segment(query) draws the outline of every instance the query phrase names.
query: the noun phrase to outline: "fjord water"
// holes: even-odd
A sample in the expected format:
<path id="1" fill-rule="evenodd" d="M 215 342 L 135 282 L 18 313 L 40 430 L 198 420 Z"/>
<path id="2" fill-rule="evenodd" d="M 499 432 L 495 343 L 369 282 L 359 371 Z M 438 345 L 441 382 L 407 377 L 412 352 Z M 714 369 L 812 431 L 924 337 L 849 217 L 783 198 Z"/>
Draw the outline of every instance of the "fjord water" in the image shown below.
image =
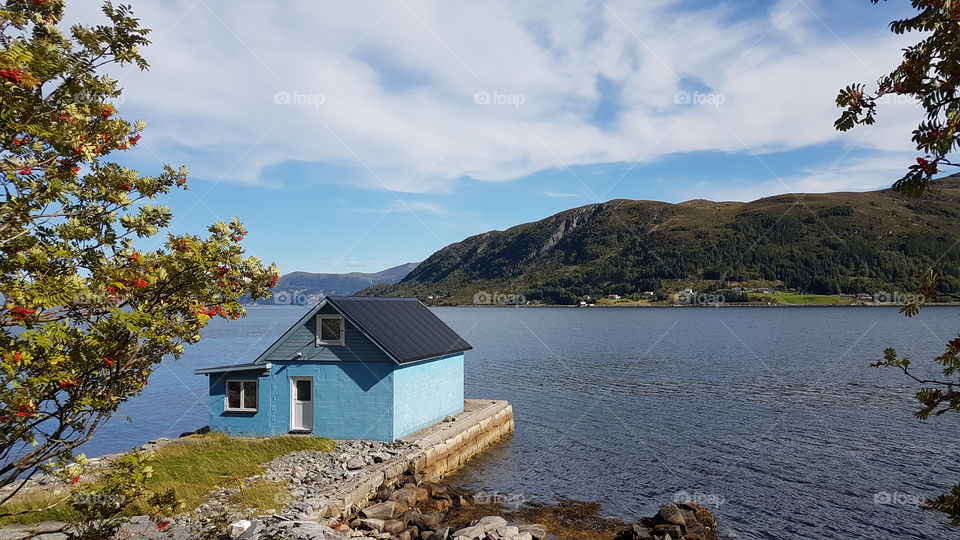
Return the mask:
<path id="1" fill-rule="evenodd" d="M 892 308 L 478 308 L 438 308 L 434 312 L 475 346 L 466 363 L 466 396 L 511 400 L 516 414 L 517 433 L 475 460 L 452 480 L 509 500 L 550 501 L 562 497 L 601 502 L 605 514 L 629 520 L 654 514 L 661 505 L 683 496 L 705 504 L 719 516 L 725 538 L 952 538 L 958 535 L 938 514 L 919 509 L 915 503 L 960 481 L 960 415 L 950 414 L 923 424 L 912 417 L 914 384 L 894 371 L 868 367 L 891 345 L 912 358 L 920 374 L 933 375 L 930 361 L 960 329 L 960 308 L 926 308 L 919 316 L 908 320 Z M 205 424 L 209 413 L 205 377 L 190 375 L 195 368 L 252 360 L 305 311 L 296 307 L 256 307 L 241 322 L 214 321 L 181 361 L 166 362 L 154 375 L 145 393 L 121 408 L 132 420 L 113 419 L 84 450 L 91 455 L 125 450 L 158 436 L 172 437 Z"/>

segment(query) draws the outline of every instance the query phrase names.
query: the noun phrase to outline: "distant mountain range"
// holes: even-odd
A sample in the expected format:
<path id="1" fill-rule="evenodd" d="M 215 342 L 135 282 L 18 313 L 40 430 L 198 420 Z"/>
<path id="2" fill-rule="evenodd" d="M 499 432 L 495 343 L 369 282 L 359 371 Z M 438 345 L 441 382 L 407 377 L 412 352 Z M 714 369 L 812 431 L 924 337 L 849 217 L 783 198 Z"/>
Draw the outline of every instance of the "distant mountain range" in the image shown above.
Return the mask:
<path id="1" fill-rule="evenodd" d="M 325 296 L 332 295 L 351 295 L 362 289 L 379 284 L 393 284 L 398 282 L 420 263 L 413 262 L 404 264 L 373 273 L 352 272 L 343 274 L 327 273 L 293 272 L 282 276 L 273 290 L 273 297 L 259 301 L 260 304 L 276 304 L 313 305 Z"/>
<path id="2" fill-rule="evenodd" d="M 416 296 L 440 303 L 500 303 L 515 298 L 544 303 L 571 304 L 586 296 L 662 294 L 690 287 L 700 291 L 747 284 L 763 287 L 776 286 L 801 292 L 826 294 L 916 290 L 930 267 L 938 273 L 940 301 L 960 299 L 960 226 L 960 175 L 936 181 L 935 189 L 921 199 L 912 199 L 888 189 L 870 192 L 779 195 L 745 203 L 696 200 L 679 203 L 619 199 L 567 210 L 539 221 L 477 235 L 444 247 L 421 263 L 397 284 L 377 284 L 359 293 Z"/>

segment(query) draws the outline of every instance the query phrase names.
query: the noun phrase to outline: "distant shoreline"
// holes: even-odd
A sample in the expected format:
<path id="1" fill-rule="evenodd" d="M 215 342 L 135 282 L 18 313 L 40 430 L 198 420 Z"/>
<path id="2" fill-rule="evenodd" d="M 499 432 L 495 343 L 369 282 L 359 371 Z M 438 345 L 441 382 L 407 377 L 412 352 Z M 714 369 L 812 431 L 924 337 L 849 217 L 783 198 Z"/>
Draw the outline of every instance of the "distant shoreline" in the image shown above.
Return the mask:
<path id="1" fill-rule="evenodd" d="M 428 304 L 428 307 L 456 307 L 499 308 L 614 308 L 622 309 L 629 308 L 764 308 L 775 308 L 779 307 L 796 308 L 902 308 L 904 305 L 876 304 L 769 304 L 735 303 L 729 303 L 688 305 L 682 304 L 669 305 L 665 304 L 597 304 L 584 306 L 574 305 L 543 304 L 533 305 L 506 305 L 500 304 L 496 305 L 478 304 Z M 947 307 L 960 307 L 960 302 L 940 303 L 926 305 L 922 308 Z"/>
<path id="2" fill-rule="evenodd" d="M 516 305 L 500 304 L 425 304 L 429 307 L 449 307 L 462 308 L 466 307 L 487 308 L 614 308 L 622 309 L 629 308 L 767 308 L 787 307 L 792 308 L 902 308 L 903 304 L 768 304 L 735 302 L 716 304 L 698 304 L 694 305 L 682 304 L 596 304 L 584 306 L 576 305 L 546 304 L 520 304 Z M 243 308 L 252 308 L 295 307 L 308 308 L 313 306 L 304 304 L 243 304 Z M 948 303 L 935 303 L 924 305 L 923 308 L 950 307 L 960 307 L 960 302 L 950 302 Z"/>

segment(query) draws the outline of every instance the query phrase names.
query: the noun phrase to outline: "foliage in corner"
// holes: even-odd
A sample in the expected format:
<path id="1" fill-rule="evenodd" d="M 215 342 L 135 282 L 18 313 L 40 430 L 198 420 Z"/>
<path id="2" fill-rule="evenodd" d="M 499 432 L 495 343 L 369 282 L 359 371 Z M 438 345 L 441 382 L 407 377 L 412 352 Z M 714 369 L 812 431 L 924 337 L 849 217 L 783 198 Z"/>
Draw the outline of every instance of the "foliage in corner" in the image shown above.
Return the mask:
<path id="1" fill-rule="evenodd" d="M 212 318 L 238 319 L 246 313 L 238 301 L 245 293 L 257 298 L 266 296 L 278 277 L 277 269 L 245 254 L 240 244 L 246 232 L 239 220 L 211 225 L 205 235 L 158 235 L 172 220 L 171 210 L 154 202 L 173 188 L 186 188 L 187 169 L 165 166 L 158 176 L 146 176 L 107 159 L 109 155 L 136 147 L 146 124 L 122 119 L 117 108 L 122 89 L 102 70 L 106 65 L 148 68 L 138 49 L 148 43 L 147 32 L 127 7 L 104 3 L 105 25 L 60 28 L 65 0 L 5 0 L 0 7 L 0 294 L 0 487 L 15 485 L 0 498 L 0 504 L 15 497 L 22 482 L 49 460 L 65 462 L 125 400 L 141 392 L 158 363 L 166 356 L 180 357 L 184 345 L 200 340 L 199 330 Z"/>
<path id="2" fill-rule="evenodd" d="M 876 121 L 878 101 L 887 94 L 905 95 L 916 99 L 926 112 L 926 117 L 913 132 L 913 141 L 921 155 L 910 165 L 907 174 L 893 184 L 894 189 L 910 197 L 920 197 L 932 186 L 942 167 L 960 167 L 952 155 L 957 150 L 960 137 L 960 4 L 957 0 L 912 0 L 911 5 L 918 13 L 912 17 L 892 22 L 889 29 L 896 34 L 921 32 L 925 37 L 916 44 L 905 49 L 901 63 L 890 73 L 879 79 L 876 93 L 868 93 L 864 84 L 853 84 L 841 90 L 836 101 L 837 106 L 844 109 L 834 126 L 840 131 L 847 131 L 858 125 L 873 125 Z M 915 413 L 922 421 L 951 411 L 960 412 L 960 337 L 948 342 L 944 353 L 935 359 L 943 374 L 942 378 L 917 377 L 910 369 L 910 360 L 899 356 L 894 349 L 886 349 L 883 360 L 871 364 L 875 367 L 894 367 L 924 386 L 915 396 L 922 408 Z M 960 526 L 960 484 L 929 502 L 927 507 L 947 514 L 954 526 Z M 907 306 L 902 311 L 908 316 L 917 315 L 923 301 L 934 289 L 936 279 L 931 270 L 919 295 L 920 301 Z M 876 5 L 880 0 L 870 0 Z"/>

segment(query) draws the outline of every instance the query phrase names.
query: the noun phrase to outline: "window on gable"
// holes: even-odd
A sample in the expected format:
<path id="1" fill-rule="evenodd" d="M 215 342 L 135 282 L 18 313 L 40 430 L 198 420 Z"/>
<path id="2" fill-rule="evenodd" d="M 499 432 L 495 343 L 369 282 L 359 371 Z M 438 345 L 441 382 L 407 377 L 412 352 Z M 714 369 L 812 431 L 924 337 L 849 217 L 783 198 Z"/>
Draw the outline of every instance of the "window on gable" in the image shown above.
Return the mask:
<path id="1" fill-rule="evenodd" d="M 258 407 L 258 381 L 248 381 L 232 380 L 226 382 L 226 403 L 225 410 L 230 411 L 234 411 L 255 412 Z"/>
<path id="2" fill-rule="evenodd" d="M 319 315 L 317 318 L 317 346 L 344 345 L 344 322 L 342 317 L 335 315 Z"/>

